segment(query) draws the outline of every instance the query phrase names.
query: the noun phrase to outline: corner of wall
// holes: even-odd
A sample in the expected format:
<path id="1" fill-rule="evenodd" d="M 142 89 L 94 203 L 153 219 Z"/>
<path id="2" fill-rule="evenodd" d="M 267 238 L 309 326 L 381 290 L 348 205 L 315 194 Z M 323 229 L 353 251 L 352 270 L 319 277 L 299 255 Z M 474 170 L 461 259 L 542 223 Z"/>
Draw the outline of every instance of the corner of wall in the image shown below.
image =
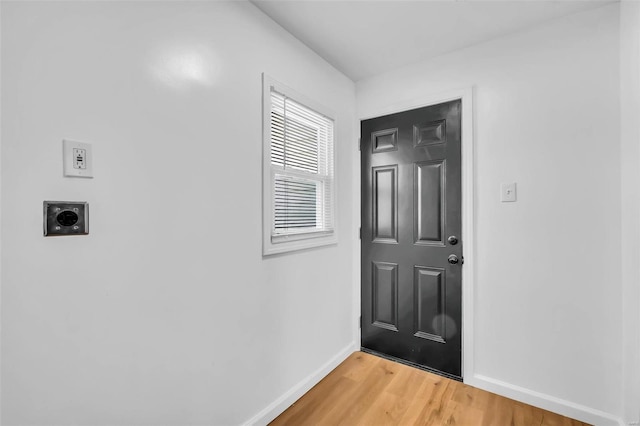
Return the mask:
<path id="1" fill-rule="evenodd" d="M 1 129 L 3 128 L 2 123 L 2 102 L 0 102 L 0 241 L 2 241 L 2 196 L 1 198 L 2 190 L 1 166 L 2 162 L 1 160 L 2 154 L 2 138 Z M 2 382 L 1 378 L 2 364 L 2 323 L 0 320 L 0 424 L 2 424 L 2 388 L 1 384 Z M 0 243 L 0 319 L 2 312 L 2 247 Z M 2 60 L 0 54 L 0 93 L 2 93 Z M 2 20 L 2 3 L 0 3 L 0 23 Z M 2 36 L 0 31 L 0 47 L 2 44 Z"/>
<path id="2" fill-rule="evenodd" d="M 623 324 L 623 345 L 622 352 L 624 405 L 623 416 L 628 424 L 640 425 L 640 312 L 637 308 L 640 304 L 640 223 L 640 149 L 640 126 L 636 118 L 640 115 L 640 3 L 624 0 L 620 2 L 620 110 L 621 198 L 622 206 L 621 224 L 622 228 L 621 237 L 622 300 Z"/>
<path id="3" fill-rule="evenodd" d="M 356 342 L 352 342 L 341 350 L 311 374 L 305 378 L 266 407 L 250 419 L 245 422 L 243 426 L 260 426 L 267 425 L 281 414 L 296 401 L 323 379 L 327 375 L 347 358 L 351 354 L 359 349 L 359 345 L 356 345 Z"/>

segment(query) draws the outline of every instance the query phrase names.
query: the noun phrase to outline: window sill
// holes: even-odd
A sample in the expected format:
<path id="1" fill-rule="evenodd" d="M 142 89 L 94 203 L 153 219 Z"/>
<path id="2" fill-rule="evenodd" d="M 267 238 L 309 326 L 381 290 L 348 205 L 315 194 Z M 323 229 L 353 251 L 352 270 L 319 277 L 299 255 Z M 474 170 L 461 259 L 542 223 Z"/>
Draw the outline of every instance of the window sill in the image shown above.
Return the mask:
<path id="1" fill-rule="evenodd" d="M 324 232 L 320 232 L 312 234 L 285 235 L 275 236 L 263 244 L 263 256 L 289 252 L 324 246 L 338 243 L 337 242 L 337 235 L 335 231 L 330 233 Z"/>

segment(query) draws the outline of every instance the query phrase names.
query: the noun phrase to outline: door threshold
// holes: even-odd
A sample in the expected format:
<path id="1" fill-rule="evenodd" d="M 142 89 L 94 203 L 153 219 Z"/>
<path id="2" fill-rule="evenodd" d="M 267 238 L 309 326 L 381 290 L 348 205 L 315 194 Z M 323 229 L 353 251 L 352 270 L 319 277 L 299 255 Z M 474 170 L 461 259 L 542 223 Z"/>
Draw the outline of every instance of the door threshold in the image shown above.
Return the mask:
<path id="1" fill-rule="evenodd" d="M 409 361 L 375 351 L 367 348 L 361 347 L 361 351 L 382 358 L 412 367 L 435 374 L 453 380 L 460 382 L 464 382 L 463 381 L 462 377 L 457 376 L 429 367 Z"/>

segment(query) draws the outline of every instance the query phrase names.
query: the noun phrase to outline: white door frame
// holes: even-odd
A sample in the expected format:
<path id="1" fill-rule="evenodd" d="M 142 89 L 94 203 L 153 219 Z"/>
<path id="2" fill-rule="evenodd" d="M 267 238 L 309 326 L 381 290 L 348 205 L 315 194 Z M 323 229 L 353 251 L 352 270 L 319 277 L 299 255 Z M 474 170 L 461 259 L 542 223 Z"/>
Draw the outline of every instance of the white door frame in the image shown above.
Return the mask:
<path id="1" fill-rule="evenodd" d="M 360 134 L 360 121 L 400 112 L 429 106 L 453 100 L 460 99 L 462 103 L 461 120 L 462 134 L 461 143 L 462 165 L 462 231 L 464 264 L 462 272 L 462 373 L 464 382 L 473 381 L 474 371 L 474 313 L 475 299 L 474 295 L 475 279 L 475 253 L 476 249 L 475 234 L 475 163 L 474 148 L 473 87 L 443 92 L 425 96 L 415 99 L 394 103 L 385 108 L 379 109 L 365 116 L 359 116 L 356 125 L 356 134 Z M 358 319 L 361 312 L 361 299 L 360 295 L 361 279 L 361 261 L 360 240 L 358 239 L 355 248 L 355 258 L 357 262 L 354 275 L 354 309 L 356 321 L 354 334 L 357 347 L 361 345 L 361 331 Z M 359 204 L 354 209 L 355 223 L 360 224 L 361 186 L 361 176 L 360 172 L 361 158 L 358 151 L 356 171 L 357 175 L 354 179 L 356 195 L 352 198 Z"/>

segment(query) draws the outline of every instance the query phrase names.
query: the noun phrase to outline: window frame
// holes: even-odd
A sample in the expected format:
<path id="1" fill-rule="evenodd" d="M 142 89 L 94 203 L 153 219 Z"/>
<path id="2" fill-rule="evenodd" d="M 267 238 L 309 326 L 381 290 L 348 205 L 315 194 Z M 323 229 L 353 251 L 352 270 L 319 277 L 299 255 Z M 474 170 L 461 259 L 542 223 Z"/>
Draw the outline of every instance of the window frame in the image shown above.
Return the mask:
<path id="1" fill-rule="evenodd" d="M 335 113 L 323 106 L 263 73 L 262 77 L 263 143 L 263 212 L 263 256 L 294 251 L 335 244 L 338 240 L 337 195 L 337 175 L 336 171 L 337 159 L 337 121 Z M 333 168 L 331 202 L 333 225 L 333 231 L 324 231 L 300 232 L 285 234 L 277 234 L 273 233 L 274 213 L 274 196 L 275 174 L 279 171 L 271 165 L 271 112 L 272 108 L 271 95 L 272 88 L 277 92 L 310 109 L 328 118 L 333 121 L 333 145 L 332 154 Z M 315 180 L 319 181 L 327 178 L 321 175 Z M 297 175 L 296 170 L 287 172 L 293 175 Z"/>

